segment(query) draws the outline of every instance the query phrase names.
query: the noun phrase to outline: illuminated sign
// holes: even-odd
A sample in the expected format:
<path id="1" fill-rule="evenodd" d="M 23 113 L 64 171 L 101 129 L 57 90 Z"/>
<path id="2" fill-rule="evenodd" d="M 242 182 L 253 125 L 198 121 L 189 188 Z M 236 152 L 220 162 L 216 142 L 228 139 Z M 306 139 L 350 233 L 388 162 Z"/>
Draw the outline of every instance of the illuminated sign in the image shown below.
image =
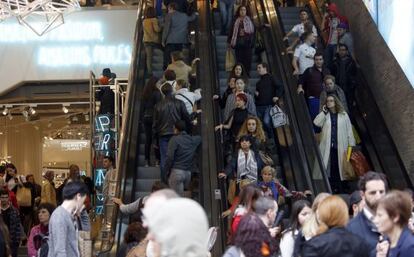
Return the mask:
<path id="1" fill-rule="evenodd" d="M 62 141 L 61 143 L 61 147 L 63 151 L 79 151 L 83 149 L 88 147 L 89 146 L 89 142 L 87 141 Z"/>

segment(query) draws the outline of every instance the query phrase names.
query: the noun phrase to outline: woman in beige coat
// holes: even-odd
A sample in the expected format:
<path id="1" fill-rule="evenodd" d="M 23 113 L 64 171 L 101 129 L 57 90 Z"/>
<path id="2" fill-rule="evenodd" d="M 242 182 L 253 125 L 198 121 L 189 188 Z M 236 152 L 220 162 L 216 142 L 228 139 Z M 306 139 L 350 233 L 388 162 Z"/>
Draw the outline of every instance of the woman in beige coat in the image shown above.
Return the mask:
<path id="1" fill-rule="evenodd" d="M 343 106 L 338 98 L 334 95 L 328 95 L 321 111 L 314 120 L 315 125 L 322 128 L 321 139 L 319 147 L 325 168 L 326 168 L 333 194 L 344 193 L 347 188 L 347 185 L 345 181 L 351 179 L 343 172 L 343 162 L 349 146 L 355 146 L 355 140 L 353 135 L 352 126 L 348 115 L 344 110 Z"/>
<path id="2" fill-rule="evenodd" d="M 160 41 L 160 35 L 161 29 L 158 23 L 154 7 L 148 6 L 145 12 L 145 17 L 143 21 L 143 25 L 144 35 L 143 40 L 145 49 L 146 57 L 147 74 L 152 74 L 152 59 L 154 48 L 161 48 Z"/>

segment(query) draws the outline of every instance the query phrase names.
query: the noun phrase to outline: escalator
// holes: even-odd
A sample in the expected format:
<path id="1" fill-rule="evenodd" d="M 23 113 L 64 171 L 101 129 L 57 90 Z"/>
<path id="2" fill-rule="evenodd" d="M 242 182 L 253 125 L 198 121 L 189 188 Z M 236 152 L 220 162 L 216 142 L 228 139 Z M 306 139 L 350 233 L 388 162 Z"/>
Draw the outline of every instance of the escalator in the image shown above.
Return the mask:
<path id="1" fill-rule="evenodd" d="M 412 182 L 409 177 L 407 170 L 402 161 L 379 109 L 375 101 L 372 93 L 360 69 L 358 69 L 356 78 L 357 82 L 357 86 L 354 93 L 355 104 L 348 103 L 350 110 L 351 117 L 353 117 L 353 123 L 361 139 L 363 151 L 370 161 L 371 165 L 375 171 L 387 174 L 391 187 L 403 189 L 408 187 L 412 188 Z M 303 8 L 295 7 L 279 7 L 277 10 L 277 15 L 283 35 L 290 31 L 293 26 L 300 23 L 299 16 L 299 11 Z M 320 10 L 315 1 L 309 1 L 306 7 L 310 14 L 310 18 L 313 22 L 319 31 L 318 34 L 322 35 L 320 28 L 322 17 Z M 318 47 L 323 48 L 326 40 L 322 39 Z"/>

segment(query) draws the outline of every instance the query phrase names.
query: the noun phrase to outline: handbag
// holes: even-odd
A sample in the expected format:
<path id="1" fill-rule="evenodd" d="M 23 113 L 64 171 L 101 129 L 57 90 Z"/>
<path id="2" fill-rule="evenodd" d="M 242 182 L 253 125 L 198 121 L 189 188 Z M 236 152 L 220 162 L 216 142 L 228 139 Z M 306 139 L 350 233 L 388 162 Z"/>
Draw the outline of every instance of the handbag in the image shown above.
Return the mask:
<path id="1" fill-rule="evenodd" d="M 356 175 L 360 177 L 364 175 L 369 171 L 371 170 L 371 168 L 366 158 L 363 153 L 359 150 L 357 150 L 353 149 L 350 159 L 350 163 L 351 163 Z"/>
<path id="2" fill-rule="evenodd" d="M 236 62 L 234 52 L 234 50 L 230 48 L 229 47 L 226 51 L 225 64 L 225 70 L 229 72 L 232 71 L 233 68 Z"/>
<path id="3" fill-rule="evenodd" d="M 232 179 L 229 182 L 229 186 L 228 190 L 227 199 L 229 203 L 233 203 L 234 199 L 236 195 L 236 180 Z"/>
<path id="4" fill-rule="evenodd" d="M 343 155 L 343 159 L 342 166 L 343 176 L 345 180 L 355 180 L 357 177 L 354 170 L 352 165 L 350 161 L 347 158 L 347 152 L 345 151 Z"/>
<path id="5" fill-rule="evenodd" d="M 22 187 L 19 187 L 16 193 L 16 197 L 18 205 L 22 207 L 28 207 L 32 206 L 32 202 L 31 189 L 24 186 L 20 186 Z"/>
<path id="6" fill-rule="evenodd" d="M 278 105 L 274 105 L 271 109 L 270 111 L 270 115 L 272 119 L 273 127 L 275 128 L 286 125 L 287 123 L 287 117 L 286 115 Z"/>

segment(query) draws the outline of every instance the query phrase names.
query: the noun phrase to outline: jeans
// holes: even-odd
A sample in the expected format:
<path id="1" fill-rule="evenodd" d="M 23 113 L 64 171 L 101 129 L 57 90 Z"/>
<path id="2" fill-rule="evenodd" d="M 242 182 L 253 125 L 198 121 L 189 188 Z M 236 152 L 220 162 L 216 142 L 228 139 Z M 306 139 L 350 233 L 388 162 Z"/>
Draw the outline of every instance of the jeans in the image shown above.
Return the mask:
<path id="1" fill-rule="evenodd" d="M 262 121 L 264 130 L 265 130 L 268 137 L 269 138 L 273 138 L 274 133 L 273 132 L 273 128 L 270 113 L 272 106 L 268 105 L 270 106 L 256 106 L 256 110 L 258 118 Z"/>
<path id="2" fill-rule="evenodd" d="M 309 113 L 311 117 L 312 125 L 314 120 L 319 113 L 320 102 L 319 98 L 313 97 L 307 99 Z M 315 133 L 319 133 L 321 132 L 321 128 L 317 127 L 318 126 L 313 125 L 314 131 Z"/>
<path id="3" fill-rule="evenodd" d="M 219 6 L 221 17 L 222 27 L 222 31 L 223 33 L 227 33 L 229 30 L 232 22 L 233 12 L 233 3 L 227 4 L 222 1 L 219 1 Z"/>
<path id="4" fill-rule="evenodd" d="M 160 163 L 161 177 L 161 181 L 166 184 L 167 184 L 168 181 L 167 176 L 167 172 L 165 169 L 165 163 L 167 155 L 168 147 L 169 140 L 171 139 L 172 135 L 166 135 L 168 136 L 163 136 L 159 137 L 159 141 L 160 157 Z"/>
<path id="5" fill-rule="evenodd" d="M 163 69 L 164 70 L 166 70 L 168 65 L 171 63 L 171 53 L 175 51 L 182 51 L 183 49 L 183 44 L 166 44 L 164 51 Z M 173 33 L 172 31 L 171 33 Z"/>
<path id="6" fill-rule="evenodd" d="M 148 74 L 152 74 L 152 70 L 153 54 L 154 48 L 156 48 L 157 47 L 155 43 L 147 42 L 149 43 L 144 43 L 146 58 L 147 75 Z"/>
<path id="7" fill-rule="evenodd" d="M 331 67 L 332 63 L 336 53 L 337 47 L 337 45 L 335 44 L 328 44 L 325 49 L 324 54 L 324 63 L 325 67 Z"/>
<path id="8" fill-rule="evenodd" d="M 156 16 L 159 17 L 163 15 L 162 8 L 162 2 L 164 1 L 160 0 L 156 0 L 155 5 L 156 12 Z"/>
<path id="9" fill-rule="evenodd" d="M 181 196 L 183 196 L 184 190 L 186 187 L 187 189 L 191 180 L 191 173 L 192 172 L 179 169 L 171 169 L 171 172 L 169 176 L 168 184 L 170 188 L 174 190 Z"/>

